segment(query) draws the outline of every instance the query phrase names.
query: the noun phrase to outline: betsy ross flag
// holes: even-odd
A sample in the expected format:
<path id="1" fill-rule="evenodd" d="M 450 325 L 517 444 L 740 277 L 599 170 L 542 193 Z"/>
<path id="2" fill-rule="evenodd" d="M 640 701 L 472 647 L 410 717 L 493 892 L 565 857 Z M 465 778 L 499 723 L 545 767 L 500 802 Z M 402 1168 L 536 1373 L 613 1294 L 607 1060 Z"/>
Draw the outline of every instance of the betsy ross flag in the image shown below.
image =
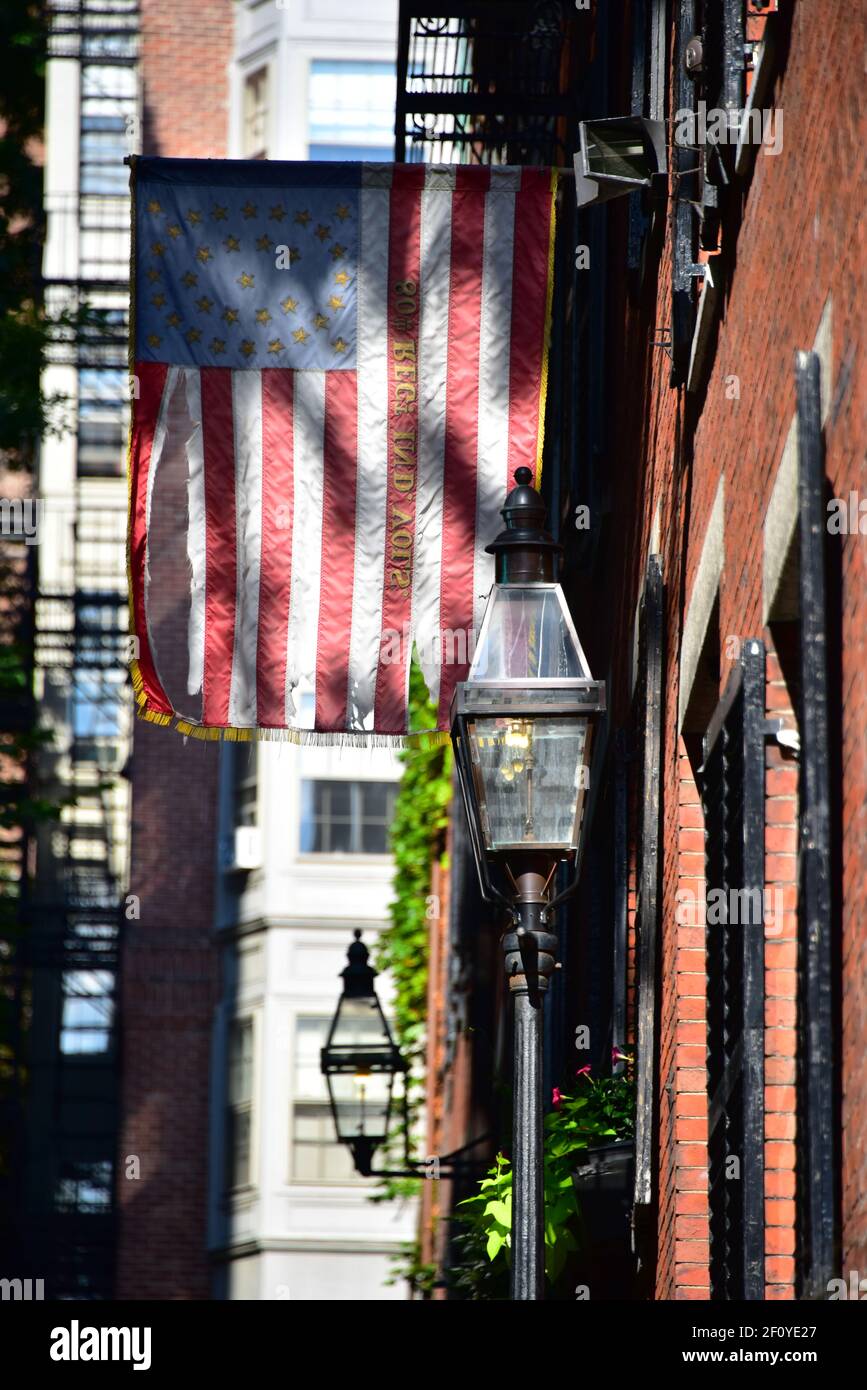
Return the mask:
<path id="1" fill-rule="evenodd" d="M 539 168 L 134 159 L 133 414 L 130 451 L 130 592 L 138 656 L 132 672 L 141 715 L 205 737 L 227 730 L 311 730 L 322 737 L 406 734 L 410 659 L 415 648 L 443 730 L 455 684 L 464 679 L 494 568 L 485 548 L 500 528 L 499 512 L 517 466 L 540 470 L 553 261 L 555 174 Z"/>

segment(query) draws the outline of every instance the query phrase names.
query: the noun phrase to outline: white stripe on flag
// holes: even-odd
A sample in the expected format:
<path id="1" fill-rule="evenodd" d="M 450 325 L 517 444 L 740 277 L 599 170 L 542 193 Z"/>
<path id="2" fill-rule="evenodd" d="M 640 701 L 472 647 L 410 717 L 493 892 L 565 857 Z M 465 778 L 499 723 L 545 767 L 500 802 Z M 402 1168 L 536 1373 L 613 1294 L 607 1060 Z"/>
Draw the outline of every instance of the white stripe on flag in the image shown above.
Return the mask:
<path id="1" fill-rule="evenodd" d="M 360 196 L 357 314 L 364 331 L 358 334 L 358 454 L 354 575 L 347 701 L 348 728 L 372 730 L 375 688 L 380 648 L 387 525 L 388 451 L 388 330 L 387 319 L 390 189 L 363 187 Z"/>
<path id="2" fill-rule="evenodd" d="M 444 465 L 452 220 L 452 194 L 448 186 L 444 188 L 442 172 L 436 165 L 426 172 L 426 180 L 421 199 L 421 308 L 419 330 L 419 423 L 413 611 L 413 626 L 420 664 L 434 704 L 439 700 L 441 640 L 440 606 L 443 524 L 443 471 Z M 452 170 L 451 189 L 455 184 Z"/>
<path id="3" fill-rule="evenodd" d="M 193 697 L 201 691 L 203 681 L 205 642 L 206 564 L 206 518 L 200 370 L 186 367 L 183 371 L 190 429 L 186 441 L 186 451 L 188 470 L 188 515 L 187 554 L 191 569 L 189 618 L 188 623 L 188 670 L 187 693 Z"/>
<path id="4" fill-rule="evenodd" d="M 234 726 L 256 726 L 256 663 L 258 628 L 259 585 L 262 539 L 262 460 L 263 438 L 261 372 L 253 370 L 232 371 L 232 400 L 234 439 L 236 524 L 236 562 L 237 584 L 233 658 L 229 705 L 229 723 Z"/>
<path id="5" fill-rule="evenodd" d="M 293 691 L 302 680 L 314 684 L 317 654 L 321 565 L 323 496 L 325 401 L 325 373 L 321 371 L 298 371 L 294 377 L 293 419 L 295 499 L 292 540 L 292 565 L 287 644 L 286 696 L 286 725 L 297 724 L 297 710 Z"/>
<path id="6" fill-rule="evenodd" d="M 515 180 L 499 188 L 492 169 L 492 185 L 485 204 L 484 251 L 481 300 L 476 522 L 474 553 L 473 630 L 477 639 L 487 595 L 494 578 L 493 557 L 485 554 L 485 548 L 503 527 L 500 513 L 508 485 L 510 328 L 511 324 L 515 219 Z"/>
<path id="7" fill-rule="evenodd" d="M 144 593 L 144 616 L 148 644 L 154 669 L 161 686 L 165 690 L 165 683 L 160 673 L 154 640 L 149 619 L 151 577 L 150 573 L 151 527 L 152 502 L 156 477 L 167 438 L 170 406 L 180 378 L 180 368 L 171 365 L 167 372 L 155 426 L 147 482 L 145 526 Z"/>

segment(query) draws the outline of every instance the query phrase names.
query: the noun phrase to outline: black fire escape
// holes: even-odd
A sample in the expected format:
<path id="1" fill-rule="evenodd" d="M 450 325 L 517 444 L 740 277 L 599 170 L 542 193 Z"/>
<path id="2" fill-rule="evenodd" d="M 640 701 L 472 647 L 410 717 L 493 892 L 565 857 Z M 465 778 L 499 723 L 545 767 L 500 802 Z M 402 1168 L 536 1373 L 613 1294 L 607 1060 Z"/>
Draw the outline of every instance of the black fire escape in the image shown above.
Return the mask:
<path id="1" fill-rule="evenodd" d="M 128 400 L 127 374 L 129 213 L 124 155 L 136 147 L 138 112 L 138 8 L 136 0 L 60 0 L 50 6 L 49 63 L 60 58 L 78 74 L 78 166 L 70 170 L 69 191 L 48 189 L 44 300 L 55 325 L 49 363 L 75 371 L 76 419 L 75 478 L 58 494 L 48 478 L 42 479 L 45 537 L 40 549 L 35 628 L 35 676 L 39 724 L 52 735 L 34 761 L 37 793 L 60 812 L 35 832 L 35 869 L 19 971 L 30 999 L 27 1053 L 27 1115 L 21 1141 L 19 1248 L 27 1266 L 14 1272 L 45 1280 L 45 1298 L 99 1299 L 113 1296 L 118 1085 L 117 962 L 126 901 L 128 800 L 124 773 L 129 754 L 130 699 L 126 672 L 129 650 L 125 555 L 124 453 Z M 58 140 L 64 117 L 58 110 L 49 114 L 48 143 Z"/>

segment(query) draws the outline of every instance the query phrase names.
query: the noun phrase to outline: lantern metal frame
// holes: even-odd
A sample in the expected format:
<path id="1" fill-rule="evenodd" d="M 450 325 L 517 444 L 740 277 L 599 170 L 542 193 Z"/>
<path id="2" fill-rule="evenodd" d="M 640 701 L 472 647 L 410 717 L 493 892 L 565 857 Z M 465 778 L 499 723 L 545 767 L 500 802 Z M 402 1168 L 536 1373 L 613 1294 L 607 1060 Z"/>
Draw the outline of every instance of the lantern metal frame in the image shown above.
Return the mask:
<path id="1" fill-rule="evenodd" d="M 547 852 L 561 861 L 572 860 L 572 871 L 567 887 L 547 904 L 548 912 L 577 889 L 586 824 L 586 793 L 583 788 L 578 797 L 572 848 L 564 853 L 561 845 L 547 845 L 543 843 L 490 850 L 485 843 L 481 820 L 480 790 L 471 752 L 470 723 L 479 718 L 514 718 L 530 722 L 538 718 L 587 718 L 587 726 L 582 757 L 583 765 L 589 768 L 592 757 L 594 722 L 606 709 L 604 682 L 585 679 L 552 681 L 547 679 L 539 682 L 463 682 L 456 688 L 451 707 L 451 734 L 459 783 L 467 819 L 471 844 L 483 899 L 490 904 L 497 903 L 514 916 L 514 900 L 493 881 L 490 870 L 491 863 L 499 865 L 507 879 L 512 873 L 509 862 L 521 854 Z"/>
<path id="2" fill-rule="evenodd" d="M 393 1038 L 373 983 L 377 972 L 367 964 L 367 949 L 361 941 L 361 929 L 355 929 L 353 942 L 348 949 L 349 963 L 342 973 L 344 987 L 330 1026 L 327 1040 L 320 1052 L 320 1068 L 325 1079 L 337 1141 L 350 1149 L 354 1167 L 360 1176 L 378 1178 L 431 1177 L 451 1178 L 461 1174 L 478 1175 L 481 1170 L 474 1164 L 462 1162 L 461 1155 L 487 1141 L 491 1137 L 486 1133 L 455 1151 L 420 1162 L 410 1156 L 408 1101 L 405 1081 L 401 1097 L 404 1168 L 373 1169 L 373 1157 L 376 1150 L 389 1142 L 394 1098 L 394 1082 L 399 1075 L 408 1076 L 409 1067 Z M 360 1073 L 390 1076 L 384 1135 L 372 1137 L 363 1135 L 343 1136 L 339 1120 L 340 1102 L 335 1095 L 331 1082 L 332 1076 L 355 1075 Z M 332 1044 L 343 1001 L 354 998 L 371 999 L 375 1004 L 387 1044 L 378 1048 L 352 1047 Z"/>

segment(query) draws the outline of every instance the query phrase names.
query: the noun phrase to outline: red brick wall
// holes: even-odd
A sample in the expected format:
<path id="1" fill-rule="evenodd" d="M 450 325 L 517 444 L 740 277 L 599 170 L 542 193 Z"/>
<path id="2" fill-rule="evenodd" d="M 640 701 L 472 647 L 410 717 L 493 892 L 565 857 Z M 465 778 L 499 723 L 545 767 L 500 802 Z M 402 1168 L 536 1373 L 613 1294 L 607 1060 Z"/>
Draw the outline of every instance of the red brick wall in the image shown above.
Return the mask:
<path id="1" fill-rule="evenodd" d="M 681 636 L 718 480 L 725 474 L 725 555 L 720 587 L 720 692 L 732 670 L 725 637 L 763 637 L 768 647 L 768 714 L 786 713 L 789 700 L 762 615 L 764 517 L 795 406 L 793 362 L 796 349 L 811 349 L 827 298 L 833 298 L 833 378 L 826 434 L 828 475 L 834 495 L 867 497 L 867 461 L 863 445 L 867 389 L 864 343 L 865 239 L 863 215 L 867 110 L 860 95 L 863 75 L 850 56 L 865 50 L 864 8 L 822 0 L 801 0 L 782 21 L 785 65 L 767 102 L 784 112 L 784 143 L 777 158 L 760 152 L 745 192 L 732 282 L 725 299 L 705 387 L 693 397 L 670 388 L 668 356 L 646 344 L 670 313 L 670 238 L 665 239 L 653 302 L 626 309 L 616 379 L 635 386 L 620 416 L 616 457 L 639 460 L 636 478 L 626 466 L 615 484 L 615 515 L 624 520 L 623 592 L 636 594 L 657 502 L 661 505 L 661 545 L 667 609 L 663 784 L 662 933 L 660 1095 L 660 1193 L 657 1297 L 695 1297 L 706 1284 L 705 1189 L 701 1174 L 704 1130 L 702 1045 L 694 1025 L 703 1019 L 700 936 L 675 924 L 676 888 L 700 872 L 700 819 L 677 730 Z M 867 1075 L 863 1066 L 867 1010 L 867 739 L 867 683 L 860 677 L 865 631 L 865 536 L 832 537 L 842 548 L 843 992 L 843 1269 L 867 1269 Z M 766 955 L 767 1014 L 766 1237 L 768 1297 L 792 1297 L 793 1285 L 795 930 L 794 868 L 796 767 L 773 746 L 768 753 L 767 883 L 787 892 L 783 934 L 768 939 Z M 615 666 L 631 645 L 632 611 L 624 611 L 612 641 Z M 726 377 L 739 377 L 740 399 L 727 398 Z"/>
<path id="2" fill-rule="evenodd" d="M 122 1112 L 119 1151 L 119 1234 L 117 1296 L 122 1299 L 204 1299 L 211 1295 L 206 1237 L 209 1070 L 211 1031 L 219 984 L 217 951 L 212 937 L 218 745 L 183 739 L 174 732 L 139 722 L 134 730 L 131 891 L 140 898 L 140 919 L 126 924 L 121 966 Z M 142 0 L 142 77 L 144 101 L 144 153 L 168 156 L 225 157 L 228 102 L 227 70 L 231 52 L 233 8 L 229 0 L 205 0 L 192 9 L 166 0 Z M 153 503 L 163 529 L 172 526 L 175 540 L 172 563 L 162 566 L 163 592 L 156 643 L 161 669 L 173 690 L 185 687 L 187 566 L 182 550 L 187 508 L 184 488 L 170 495 L 157 489 Z M 140 1177 L 129 1180 L 125 1175 L 130 1154 L 139 1157 Z"/>
<path id="3" fill-rule="evenodd" d="M 141 0 L 141 65 L 143 100 L 143 154 L 193 158 L 226 158 L 229 108 L 228 70 L 232 51 L 234 7 L 230 0 L 197 0 L 194 6 L 179 4 L 174 0 Z"/>

